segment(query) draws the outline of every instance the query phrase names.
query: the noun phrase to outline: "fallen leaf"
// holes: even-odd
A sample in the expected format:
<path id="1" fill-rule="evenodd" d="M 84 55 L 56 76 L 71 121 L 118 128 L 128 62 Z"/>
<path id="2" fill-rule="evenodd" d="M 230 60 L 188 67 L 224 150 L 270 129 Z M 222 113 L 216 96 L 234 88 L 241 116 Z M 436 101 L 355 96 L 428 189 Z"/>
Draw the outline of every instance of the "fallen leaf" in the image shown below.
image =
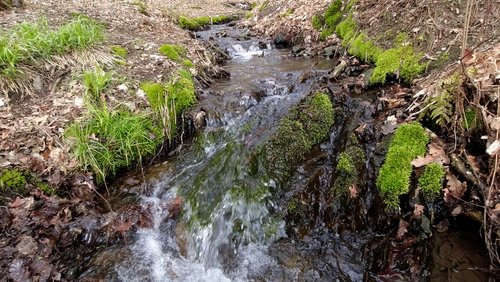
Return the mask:
<path id="1" fill-rule="evenodd" d="M 425 207 L 423 205 L 415 204 L 414 209 L 414 217 L 417 219 L 419 219 L 424 212 Z"/>
<path id="2" fill-rule="evenodd" d="M 448 202 L 452 202 L 457 198 L 461 198 L 466 190 L 467 186 L 465 182 L 463 183 L 457 179 L 453 174 L 447 173 L 446 179 L 447 181 L 446 188 L 443 190 L 445 191 L 444 196 L 445 202 L 450 203 Z"/>
<path id="3" fill-rule="evenodd" d="M 397 118 L 393 115 L 388 117 L 384 123 L 384 125 L 382 125 L 382 132 L 385 136 L 394 132 L 398 125 L 397 122 Z"/>
<path id="4" fill-rule="evenodd" d="M 409 225 L 409 223 L 402 219 L 400 219 L 399 226 L 396 237 L 399 240 L 401 240 L 407 232 L 408 231 L 407 229 Z"/>

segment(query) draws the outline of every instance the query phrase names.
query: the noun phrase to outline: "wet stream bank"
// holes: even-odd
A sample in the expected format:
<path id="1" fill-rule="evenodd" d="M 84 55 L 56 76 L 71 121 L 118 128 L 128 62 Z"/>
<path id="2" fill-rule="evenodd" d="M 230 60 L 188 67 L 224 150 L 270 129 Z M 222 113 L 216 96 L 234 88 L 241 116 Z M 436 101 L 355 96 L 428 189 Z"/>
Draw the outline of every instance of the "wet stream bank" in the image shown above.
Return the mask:
<path id="1" fill-rule="evenodd" d="M 229 26 L 219 26 L 198 34 L 201 40 L 212 42 L 226 50 L 230 59 L 224 67 L 231 77 L 217 82 L 201 92 L 196 110 L 204 114 L 206 125 L 194 138 L 184 145 L 180 153 L 166 162 L 123 177 L 110 189 L 128 197 L 113 198 L 113 206 L 137 204 L 140 210 L 140 227 L 125 244 L 104 249 L 94 255 L 85 271 L 77 276 L 79 280 L 103 279 L 113 281 L 328 281 L 423 280 L 440 276 L 440 272 L 450 269 L 433 252 L 454 241 L 457 233 L 441 233 L 433 239 L 433 234 L 422 230 L 422 219 L 407 219 L 412 224 L 402 236 L 398 229 L 398 219 L 386 213 L 375 186 L 376 174 L 383 160 L 390 135 L 384 134 L 385 111 L 377 98 L 381 88 L 354 95 L 341 82 L 329 79 L 329 74 L 336 65 L 336 60 L 321 58 L 293 58 L 289 49 L 276 49 L 266 41 L 246 36 L 245 32 Z M 304 155 L 300 164 L 292 167 L 290 173 L 277 174 L 267 168 L 274 160 L 264 153 L 283 122 L 291 113 L 303 111 L 308 98 L 320 92 L 327 94 L 333 105 L 335 120 L 328 136 Z M 463 247 L 463 256 L 471 267 L 486 267 L 482 261 Z M 479 271 L 473 271 L 478 281 L 486 277 Z"/>

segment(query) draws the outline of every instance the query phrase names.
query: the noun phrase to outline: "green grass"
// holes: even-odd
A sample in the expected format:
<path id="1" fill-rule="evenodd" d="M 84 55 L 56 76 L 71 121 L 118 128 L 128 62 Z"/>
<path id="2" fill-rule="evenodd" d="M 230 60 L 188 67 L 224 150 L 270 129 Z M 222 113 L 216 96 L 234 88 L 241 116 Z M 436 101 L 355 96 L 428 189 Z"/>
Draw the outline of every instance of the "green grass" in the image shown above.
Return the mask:
<path id="1" fill-rule="evenodd" d="M 93 70 L 89 70 L 84 72 L 83 76 L 84 80 L 84 84 L 86 91 L 86 95 L 87 101 L 93 104 L 101 101 L 100 95 L 107 87 L 111 81 L 111 75 L 103 70 L 101 67 L 97 66 Z"/>
<path id="2" fill-rule="evenodd" d="M 220 24 L 229 22 L 235 19 L 233 18 L 235 17 L 222 15 L 223 16 L 217 16 L 213 17 L 205 16 L 192 18 L 188 17 L 182 16 L 178 18 L 178 24 L 181 28 L 193 31 L 198 31 L 203 29 L 210 25 L 215 24 Z"/>
<path id="3" fill-rule="evenodd" d="M 184 47 L 177 45 L 167 44 L 163 44 L 159 49 L 159 53 L 174 61 L 178 61 L 177 62 L 181 61 L 183 56 L 185 55 L 186 51 Z"/>
<path id="4" fill-rule="evenodd" d="M 387 206 L 392 208 L 399 206 L 399 196 L 409 192 L 410 180 L 412 173 L 412 168 L 411 161 L 418 156 L 422 156 L 426 153 L 426 148 L 429 138 L 425 132 L 424 128 L 418 123 L 409 123 L 400 126 L 396 131 L 389 147 L 384 163 L 379 172 L 377 180 L 377 185 L 382 195 Z"/>
<path id="5" fill-rule="evenodd" d="M 445 173 L 442 165 L 435 163 L 431 163 L 425 167 L 424 172 L 418 180 L 419 186 L 422 190 L 424 194 L 432 199 L 436 198 L 440 193 L 442 189 L 444 175 Z"/>
<path id="6" fill-rule="evenodd" d="M 100 108 L 94 107 L 89 109 L 90 113 L 89 120 L 75 123 L 68 128 L 65 135 L 72 144 L 72 153 L 82 167 L 87 170 L 93 172 L 98 183 L 104 183 L 109 176 L 113 176 L 121 169 L 126 168 L 136 163 L 140 163 L 140 160 L 155 153 L 158 147 L 163 141 L 163 134 L 161 130 L 153 121 L 150 116 L 142 114 L 138 114 L 125 110 L 110 111 L 105 107 Z"/>
<path id="7" fill-rule="evenodd" d="M 102 26 L 91 20 L 85 17 L 79 16 L 57 29 L 50 28 L 46 20 L 42 19 L 31 23 L 26 22 L 16 25 L 9 31 L 0 33 L 0 75 L 9 78 L 14 78 L 20 74 L 19 64 L 24 63 L 33 63 L 40 59 L 46 59 L 53 55 L 58 55 L 66 53 L 73 50 L 78 50 L 87 48 L 103 40 L 104 38 Z"/>

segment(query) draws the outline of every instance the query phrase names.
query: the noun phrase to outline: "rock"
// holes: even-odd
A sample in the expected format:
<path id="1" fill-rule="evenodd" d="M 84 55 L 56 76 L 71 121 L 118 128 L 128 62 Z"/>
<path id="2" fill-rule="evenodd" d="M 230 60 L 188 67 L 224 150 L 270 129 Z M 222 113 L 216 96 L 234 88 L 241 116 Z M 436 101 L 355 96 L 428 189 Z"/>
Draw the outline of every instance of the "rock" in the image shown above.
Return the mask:
<path id="1" fill-rule="evenodd" d="M 118 86 L 117 88 L 120 92 L 127 93 L 128 91 L 128 87 L 124 84 L 122 84 Z"/>
<path id="2" fill-rule="evenodd" d="M 0 98 L 0 108 L 4 106 L 5 106 L 5 101 L 4 103 L 3 99 Z"/>
<path id="3" fill-rule="evenodd" d="M 200 111 L 194 114 L 193 117 L 193 122 L 195 126 L 196 131 L 197 130 L 205 126 L 206 125 L 206 121 L 205 116 L 206 118 L 206 113 L 204 110 L 200 110 Z"/>
<path id="4" fill-rule="evenodd" d="M 297 55 L 303 52 L 306 49 L 302 46 L 294 46 L 292 49 L 292 53 L 296 55 Z"/>
<path id="5" fill-rule="evenodd" d="M 258 45 L 261 50 L 267 49 L 267 43 L 263 42 L 264 41 L 259 41 Z"/>
<path id="6" fill-rule="evenodd" d="M 280 33 L 276 35 L 273 41 L 276 47 L 276 48 L 280 49 L 282 48 L 286 48 L 290 46 L 290 42 L 288 38 L 284 35 Z"/>
<path id="7" fill-rule="evenodd" d="M 329 47 L 325 47 L 327 48 L 323 49 L 322 54 L 324 56 L 330 58 L 334 56 L 337 50 L 336 51 L 336 47 L 331 46 Z"/>
<path id="8" fill-rule="evenodd" d="M 43 87 L 43 81 L 41 77 L 42 76 L 37 75 L 35 77 L 34 75 L 33 82 L 33 88 L 37 91 L 42 91 Z"/>

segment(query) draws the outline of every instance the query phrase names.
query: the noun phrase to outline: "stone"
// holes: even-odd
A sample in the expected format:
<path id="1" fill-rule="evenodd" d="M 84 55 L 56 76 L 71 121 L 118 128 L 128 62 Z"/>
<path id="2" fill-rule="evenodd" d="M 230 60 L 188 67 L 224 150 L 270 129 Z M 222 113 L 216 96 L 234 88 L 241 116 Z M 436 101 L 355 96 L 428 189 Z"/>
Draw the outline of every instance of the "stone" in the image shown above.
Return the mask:
<path id="1" fill-rule="evenodd" d="M 327 48 L 323 49 L 322 55 L 326 57 L 330 58 L 334 56 L 336 52 L 336 47 L 331 46 L 329 47 L 325 47 Z"/>

